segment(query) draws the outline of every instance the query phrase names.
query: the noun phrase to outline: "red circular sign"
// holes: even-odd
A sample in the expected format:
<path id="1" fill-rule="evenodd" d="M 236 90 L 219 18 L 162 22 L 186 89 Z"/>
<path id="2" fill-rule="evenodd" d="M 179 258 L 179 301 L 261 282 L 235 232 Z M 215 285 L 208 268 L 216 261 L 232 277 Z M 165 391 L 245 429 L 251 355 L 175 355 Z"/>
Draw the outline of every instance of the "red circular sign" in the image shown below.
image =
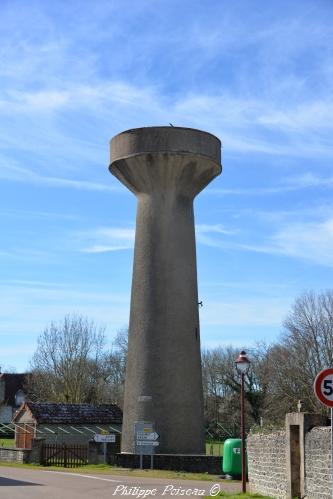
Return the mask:
<path id="1" fill-rule="evenodd" d="M 314 390 L 317 397 L 321 403 L 329 407 L 333 408 L 333 368 L 328 368 L 320 372 L 317 376 L 314 383 Z"/>

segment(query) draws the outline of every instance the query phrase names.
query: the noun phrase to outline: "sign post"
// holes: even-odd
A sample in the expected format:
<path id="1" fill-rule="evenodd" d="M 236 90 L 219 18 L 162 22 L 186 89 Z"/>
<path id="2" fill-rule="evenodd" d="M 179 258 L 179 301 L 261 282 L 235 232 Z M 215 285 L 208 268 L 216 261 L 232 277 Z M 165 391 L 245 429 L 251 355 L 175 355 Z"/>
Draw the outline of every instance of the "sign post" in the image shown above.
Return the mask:
<path id="1" fill-rule="evenodd" d="M 153 469 L 153 456 L 155 452 L 155 447 L 159 447 L 158 437 L 159 439 L 159 434 L 154 431 L 153 424 L 150 422 L 143 422 L 136 422 L 134 426 L 135 449 L 135 453 L 140 455 L 140 469 L 142 469 L 143 463 L 143 455 L 150 455 L 151 459 L 151 469 Z"/>
<path id="2" fill-rule="evenodd" d="M 314 388 L 315 394 L 320 402 L 324 405 L 330 408 L 331 418 L 331 483 L 331 496 L 333 499 L 333 368 L 327 368 L 320 372 L 317 376 L 314 383 Z"/>
<path id="3" fill-rule="evenodd" d="M 96 442 L 103 443 L 103 450 L 104 460 L 104 464 L 106 464 L 107 442 L 108 443 L 115 443 L 116 441 L 116 435 L 114 434 L 109 434 L 105 432 L 101 434 L 95 434 L 94 437 L 94 441 Z"/>

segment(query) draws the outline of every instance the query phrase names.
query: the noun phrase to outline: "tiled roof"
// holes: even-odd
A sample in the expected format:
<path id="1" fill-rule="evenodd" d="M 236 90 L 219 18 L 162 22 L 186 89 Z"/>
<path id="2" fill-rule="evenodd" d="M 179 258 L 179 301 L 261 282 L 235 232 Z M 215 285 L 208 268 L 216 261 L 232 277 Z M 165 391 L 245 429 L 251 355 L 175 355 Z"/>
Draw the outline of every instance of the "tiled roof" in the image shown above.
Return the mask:
<path id="1" fill-rule="evenodd" d="M 30 410 L 37 423 L 60 424 L 101 424 L 122 423 L 122 411 L 117 405 L 113 404 L 94 405 L 88 404 L 76 404 L 54 403 L 38 403 L 26 402 L 25 406 Z M 21 409 L 19 413 L 23 413 Z"/>
<path id="2" fill-rule="evenodd" d="M 11 406 L 15 406 L 15 395 L 19 389 L 24 390 L 24 385 L 26 381 L 26 374 L 12 373 L 2 373 L 0 376 L 0 382 L 4 382 L 5 388 L 4 399 L 4 403 Z"/>

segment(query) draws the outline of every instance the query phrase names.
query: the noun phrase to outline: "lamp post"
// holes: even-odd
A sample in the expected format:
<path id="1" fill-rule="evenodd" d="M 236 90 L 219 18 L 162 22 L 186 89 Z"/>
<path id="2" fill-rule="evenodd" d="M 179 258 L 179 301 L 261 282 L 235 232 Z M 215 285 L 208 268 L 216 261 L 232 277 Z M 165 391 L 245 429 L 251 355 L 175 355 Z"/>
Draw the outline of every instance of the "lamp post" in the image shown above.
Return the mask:
<path id="1" fill-rule="evenodd" d="M 244 411 L 245 407 L 244 401 L 245 403 L 244 390 L 244 380 L 245 376 L 249 370 L 250 362 L 246 355 L 246 351 L 241 351 L 236 361 L 235 362 L 237 371 L 241 376 L 241 430 L 242 452 L 242 490 L 244 494 L 246 491 L 246 465 L 245 442 L 245 420 Z"/>

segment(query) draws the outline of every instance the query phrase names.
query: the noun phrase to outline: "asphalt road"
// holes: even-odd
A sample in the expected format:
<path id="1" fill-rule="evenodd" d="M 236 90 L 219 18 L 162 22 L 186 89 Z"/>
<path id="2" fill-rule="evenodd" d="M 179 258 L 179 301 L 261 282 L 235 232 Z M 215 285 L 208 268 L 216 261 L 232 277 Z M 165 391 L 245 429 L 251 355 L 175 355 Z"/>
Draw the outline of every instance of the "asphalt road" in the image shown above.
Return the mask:
<path id="1" fill-rule="evenodd" d="M 194 497 L 208 495 L 215 496 L 220 490 L 239 492 L 241 487 L 238 483 L 193 481 L 189 480 L 183 480 L 163 479 L 87 473 L 82 468 L 82 473 L 61 472 L 42 470 L 32 470 L 24 468 L 0 467 L 0 499 L 97 499 L 126 498 L 146 498 L 161 497 L 168 498 L 181 496 Z"/>

